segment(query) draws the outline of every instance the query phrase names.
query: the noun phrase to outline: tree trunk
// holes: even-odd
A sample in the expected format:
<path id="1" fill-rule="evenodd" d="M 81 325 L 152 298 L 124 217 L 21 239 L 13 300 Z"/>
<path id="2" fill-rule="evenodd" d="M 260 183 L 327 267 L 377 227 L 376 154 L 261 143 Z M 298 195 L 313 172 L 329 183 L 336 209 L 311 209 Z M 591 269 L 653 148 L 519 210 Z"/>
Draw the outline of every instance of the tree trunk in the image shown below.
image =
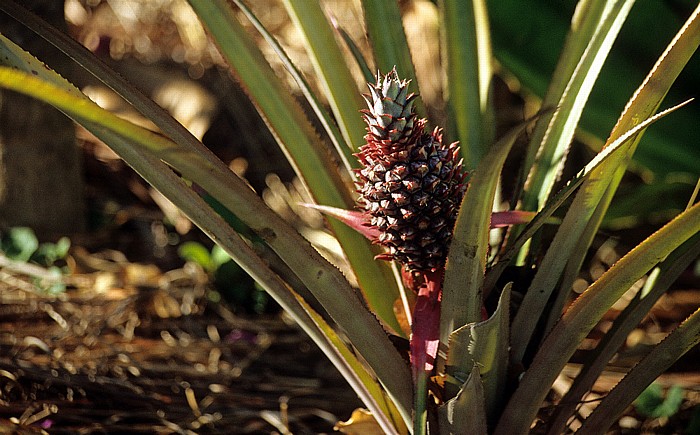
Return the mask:
<path id="1" fill-rule="evenodd" d="M 0 94 L 0 229 L 12 226 L 27 226 L 33 228 L 40 238 L 49 238 L 81 231 L 84 226 L 83 186 L 80 154 L 76 141 L 74 125 L 66 116 L 51 107 L 16 93 L 2 90 Z M 0 15 L 0 32 L 50 66 L 59 69 L 69 67 L 69 63 L 62 54 L 31 32 L 7 16 Z M 65 30 L 64 0 L 30 0 L 22 3 L 53 25 Z"/>

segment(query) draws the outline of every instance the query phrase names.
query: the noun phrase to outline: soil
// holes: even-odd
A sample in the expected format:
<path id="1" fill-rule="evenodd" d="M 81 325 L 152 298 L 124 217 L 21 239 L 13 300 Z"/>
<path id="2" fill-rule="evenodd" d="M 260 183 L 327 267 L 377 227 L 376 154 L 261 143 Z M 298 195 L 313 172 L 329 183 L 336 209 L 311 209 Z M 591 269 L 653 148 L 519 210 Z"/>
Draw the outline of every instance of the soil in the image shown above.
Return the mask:
<path id="1" fill-rule="evenodd" d="M 335 423 L 348 417 L 360 403 L 355 395 L 323 355 L 299 330 L 280 315 L 246 317 L 234 314 L 222 301 L 211 302 L 216 295 L 192 270 L 186 268 L 159 275 L 157 286 L 135 285 L 123 276 L 114 278 L 118 286 L 96 291 L 94 281 L 111 278 L 101 273 L 85 278 L 92 288 L 76 288 L 53 298 L 27 290 L 30 285 L 2 284 L 0 295 L 0 433 L 49 433 L 53 434 L 132 433 L 188 434 L 201 433 L 284 433 L 309 434 L 331 432 Z M 129 273 L 129 265 L 122 265 L 118 273 Z"/>

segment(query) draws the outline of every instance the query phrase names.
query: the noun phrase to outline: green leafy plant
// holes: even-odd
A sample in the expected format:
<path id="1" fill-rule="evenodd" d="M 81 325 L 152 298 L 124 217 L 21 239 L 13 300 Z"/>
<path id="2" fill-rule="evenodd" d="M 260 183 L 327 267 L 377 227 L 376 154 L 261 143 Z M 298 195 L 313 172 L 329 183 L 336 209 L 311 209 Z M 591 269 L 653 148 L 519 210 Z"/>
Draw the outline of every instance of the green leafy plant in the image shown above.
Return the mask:
<path id="1" fill-rule="evenodd" d="M 66 258 L 71 244 L 67 237 L 62 237 L 54 243 L 50 242 L 40 242 L 31 228 L 23 227 L 13 227 L 0 234 L 0 262 L 4 266 L 19 273 L 27 274 L 34 277 L 34 284 L 45 292 L 54 294 L 65 291 L 66 287 L 61 278 L 65 271 L 65 263 L 61 264 Z M 37 269 L 34 265 L 42 266 Z"/>
<path id="2" fill-rule="evenodd" d="M 273 307 L 265 291 L 255 284 L 250 278 L 231 258 L 220 246 L 214 245 L 210 251 L 199 242 L 187 241 L 178 247 L 178 255 L 185 260 L 198 264 L 210 277 L 217 291 L 237 308 L 254 313 L 262 314 Z"/>
<path id="3" fill-rule="evenodd" d="M 634 402 L 635 409 L 642 415 L 651 418 L 670 417 L 678 412 L 683 401 L 684 392 L 682 388 L 678 386 L 673 386 L 669 388 L 664 397 L 663 391 L 660 385 L 652 382 Z"/>
<path id="4" fill-rule="evenodd" d="M 210 274 L 214 274 L 221 266 L 231 260 L 227 253 L 216 244 L 210 251 L 199 242 L 188 241 L 178 247 L 178 255 L 185 260 L 193 262 L 201 266 L 204 271 Z"/>
<path id="5" fill-rule="evenodd" d="M 527 433 L 535 422 L 549 434 L 563 433 L 577 406 L 629 332 L 649 310 L 653 303 L 700 253 L 700 206 L 693 204 L 629 252 L 572 302 L 571 288 L 638 143 L 648 127 L 680 106 L 657 113 L 668 91 L 700 43 L 700 7 L 695 9 L 632 95 L 601 151 L 558 191 L 556 184 L 605 60 L 634 2 L 580 0 L 549 84 L 540 82 L 543 98 L 539 115 L 494 140 L 490 11 L 484 1 L 439 1 L 449 118 L 443 135 L 428 128 L 425 105 L 413 95 L 419 89 L 396 2 L 362 0 L 365 24 L 372 46 L 371 60 L 349 45 L 363 71 L 380 70 L 378 77 L 365 77 L 370 86 L 367 137 L 359 112 L 364 104 L 335 36 L 335 29 L 317 1 L 285 0 L 284 5 L 302 36 L 323 95 L 316 95 L 272 36 L 240 0 L 234 2 L 272 47 L 301 88 L 341 164 L 337 165 L 295 99 L 274 73 L 227 0 L 192 0 L 188 1 L 309 190 L 318 208 L 328 212 L 328 227 L 341 246 L 359 286 L 359 294 L 345 277 L 175 120 L 75 42 L 41 22 L 12 2 L 0 2 L 0 8 L 58 47 L 151 120 L 163 134 L 143 129 L 98 107 L 73 86 L 4 37 L 0 43 L 0 86 L 38 98 L 57 107 L 105 142 L 154 187 L 161 191 L 246 271 L 296 320 L 344 375 L 385 433 Z M 696 311 L 634 367 L 583 423 L 580 433 L 603 433 L 660 373 L 700 341 L 700 313 Z M 649 274 L 644 288 L 586 359 L 572 386 L 549 415 L 540 412 L 554 383 L 581 343 L 607 311 L 636 282 Z M 514 143 L 531 124 L 532 129 L 509 210 L 494 210 L 504 164 Z M 410 339 L 410 365 L 406 362 L 387 333 Z M 449 204 L 426 222 L 422 203 Z M 365 212 L 355 212 L 355 187 L 348 180 L 359 181 Z M 510 227 L 492 247 L 489 236 L 499 222 Z M 532 277 L 507 279 L 509 270 L 532 270 Z M 235 231 L 222 216 L 221 207 L 240 221 Z M 439 221 L 448 231 L 424 232 Z M 562 217 L 552 232 L 549 226 L 555 213 Z M 398 317 L 409 319 L 410 327 L 403 327 Z M 438 181 L 429 183 L 425 171 Z"/>

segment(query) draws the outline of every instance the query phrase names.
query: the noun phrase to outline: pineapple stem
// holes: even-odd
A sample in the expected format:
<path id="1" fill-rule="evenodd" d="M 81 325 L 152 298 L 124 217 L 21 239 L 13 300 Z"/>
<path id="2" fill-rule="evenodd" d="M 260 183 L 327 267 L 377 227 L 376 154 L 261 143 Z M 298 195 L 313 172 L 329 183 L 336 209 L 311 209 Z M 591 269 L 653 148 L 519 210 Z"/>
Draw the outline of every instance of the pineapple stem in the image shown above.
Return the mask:
<path id="1" fill-rule="evenodd" d="M 440 309 L 444 268 L 438 268 L 437 270 L 422 272 L 423 282 L 419 290 L 413 316 L 412 333 L 410 341 L 411 357 L 411 362 L 414 375 L 415 393 L 415 401 L 414 434 L 425 434 L 427 417 L 428 377 L 433 370 L 439 343 L 439 331 Z"/>

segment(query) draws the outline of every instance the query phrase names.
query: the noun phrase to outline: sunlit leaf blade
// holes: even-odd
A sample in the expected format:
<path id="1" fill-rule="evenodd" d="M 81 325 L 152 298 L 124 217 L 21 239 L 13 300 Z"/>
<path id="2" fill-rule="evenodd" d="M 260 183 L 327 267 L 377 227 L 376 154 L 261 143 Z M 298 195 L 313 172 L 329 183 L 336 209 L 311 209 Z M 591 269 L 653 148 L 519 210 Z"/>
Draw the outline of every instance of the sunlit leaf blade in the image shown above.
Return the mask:
<path id="1" fill-rule="evenodd" d="M 388 398 L 377 382 L 365 368 L 352 351 L 331 327 L 316 313 L 302 299 L 297 297 L 299 303 L 308 313 L 322 333 L 320 337 L 333 347 L 336 358 L 340 360 L 340 364 L 335 364 L 343 376 L 355 390 L 372 413 L 377 422 L 387 434 L 396 433 L 403 435 L 409 433 L 406 425 L 392 401 Z M 324 351 L 329 354 L 328 350 L 324 346 Z"/>
<path id="2" fill-rule="evenodd" d="M 324 352 L 362 399 L 367 406 L 374 410 L 377 421 L 384 425 L 388 434 L 395 427 L 404 427 L 403 433 L 407 432 L 395 407 L 345 344 L 340 341 L 334 331 L 301 299 L 290 292 L 287 286 L 253 251 L 232 229 L 221 217 L 208 207 L 204 200 L 193 191 L 162 162 L 149 154 L 123 143 L 119 148 L 125 152 L 123 157 L 133 164 L 134 169 L 152 185 L 169 198 L 197 225 L 214 240 L 253 278 L 266 290 Z M 111 144 L 123 142 L 123 138 L 99 126 L 86 124 L 86 128 L 94 131 L 107 142 Z M 392 424 L 387 420 L 387 416 L 394 417 Z"/>
<path id="3" fill-rule="evenodd" d="M 571 284 L 586 254 L 587 249 L 595 234 L 628 164 L 629 160 L 645 130 L 638 130 L 625 147 L 625 153 L 616 153 L 594 170 L 578 192 L 564 219 L 560 230 L 553 240 L 527 293 L 526 299 L 514 322 L 515 330 L 519 334 L 513 352 L 514 357 L 517 361 L 522 357 L 542 307 L 555 288 L 561 283 L 565 285 L 557 295 L 554 302 L 555 310 L 563 306 Z M 667 48 L 631 100 L 611 134 L 606 147 L 640 124 L 640 120 L 650 117 L 658 107 L 672 84 L 700 43 L 700 22 L 697 18 L 700 11 L 700 5 Z M 566 273 L 562 281 L 562 271 Z"/>
<path id="4" fill-rule="evenodd" d="M 541 107 L 556 107 L 563 95 L 571 78 L 599 24 L 602 12 L 608 2 L 604 0 L 585 0 L 578 3 L 577 10 L 571 20 L 571 24 L 566 39 L 542 102 Z M 543 116 L 537 121 L 531 135 L 523 164 L 524 170 L 532 170 L 536 156 L 554 113 Z M 533 204 L 524 204 L 524 208 L 528 210 L 537 209 Z"/>
<path id="5" fill-rule="evenodd" d="M 579 235 L 585 228 L 595 210 L 595 206 L 582 209 L 579 213 L 572 213 L 573 204 L 569 209 L 534 277 L 513 322 L 513 346 L 511 354 L 515 361 L 521 361 L 544 308 L 560 278 L 561 271 L 577 253 L 571 250 L 581 241 L 574 235 Z M 534 233 L 531 229 L 543 223 L 542 219 L 549 216 L 563 202 L 563 198 L 571 194 L 575 186 L 583 185 L 582 189 L 586 188 L 586 184 L 606 165 L 610 166 L 611 162 L 619 164 L 625 156 L 622 152 L 629 149 L 629 143 L 651 124 L 689 103 L 688 101 L 666 110 L 642 122 L 623 134 L 597 155 L 546 207 L 547 213 L 539 213 L 536 217 L 520 236 L 520 240 L 514 244 L 514 248 L 525 243 L 526 237 Z M 502 272 L 506 262 L 500 261 L 498 269 L 498 273 Z M 490 285 L 495 283 L 496 271 L 492 270 L 495 276 L 488 281 Z M 583 198 L 595 201 L 596 197 L 592 194 Z M 580 190 L 576 198 L 582 197 Z M 554 252 L 563 258 L 552 254 Z"/>
<path id="6" fill-rule="evenodd" d="M 567 84 L 561 93 L 560 98 L 545 130 L 542 134 L 542 142 L 538 148 L 538 153 L 530 172 L 523 198 L 523 207 L 527 210 L 539 210 L 546 202 L 554 185 L 561 173 L 571 143 L 588 98 L 611 48 L 635 0 L 626 0 L 613 2 L 608 1 L 602 2 L 605 8 L 601 13 L 591 13 L 586 16 L 594 20 L 601 16 L 591 35 L 581 35 L 581 37 L 589 37 L 587 46 L 581 56 Z"/>
<path id="7" fill-rule="evenodd" d="M 472 369 L 467 379 L 462 386 L 457 395 L 438 408 L 438 416 L 441 433 L 452 434 L 461 434 L 468 428 L 470 434 L 477 435 L 485 435 L 488 433 L 487 428 L 487 420 L 484 405 L 484 392 L 479 373 L 478 365 L 474 364 Z"/>
<path id="8" fill-rule="evenodd" d="M 335 165 L 297 102 L 276 76 L 258 48 L 254 45 L 235 17 L 228 3 L 224 0 L 189 0 L 191 4 L 217 43 L 224 57 L 232 68 L 284 150 L 298 175 L 302 178 L 318 203 L 334 207 L 353 208 L 354 202 L 350 193 L 352 188 L 344 183 Z M 330 219 L 329 223 L 345 252 L 371 309 L 391 328 L 400 333 L 400 327 L 393 311 L 393 303 L 399 296 L 398 288 L 389 266 L 373 259 L 380 251 L 364 238 L 336 220 Z"/>
<path id="9" fill-rule="evenodd" d="M 264 205 L 260 198 L 239 179 L 222 163 L 221 169 L 211 164 L 203 157 L 161 136 L 123 120 L 102 109 L 87 99 L 74 94 L 32 75 L 5 68 L 0 68 L 0 86 L 31 96 L 52 105 L 88 127 L 97 126 L 91 130 L 97 137 L 105 137 L 103 130 L 122 139 L 109 143 L 117 153 L 136 160 L 140 156 L 128 157 L 129 147 L 138 147 L 162 160 L 210 193 L 230 210 L 236 210 L 238 216 L 281 256 L 320 302 L 337 323 L 347 331 L 349 339 L 373 369 L 395 402 L 405 420 L 409 421 L 412 397 L 410 373 L 374 316 L 364 306 L 346 280 L 336 268 L 328 263 L 292 228 Z M 128 161 L 133 167 L 137 161 Z"/>
<path id="10" fill-rule="evenodd" d="M 274 36 L 268 32 L 262 24 L 247 6 L 240 0 L 233 0 L 241 10 L 270 45 L 281 60 L 287 70 L 299 86 L 302 92 L 333 143 L 349 174 L 353 175 L 352 169 L 359 166 L 356 158 L 352 155 L 353 151 L 356 147 L 349 143 L 347 133 L 343 135 L 312 90 L 307 82 Z M 363 124 L 359 121 L 360 131 L 364 128 Z M 359 95 L 355 90 L 352 95 Z M 355 117 L 359 119 L 356 112 Z"/>
<path id="11" fill-rule="evenodd" d="M 509 331 L 510 296 L 511 286 L 509 283 L 503 290 L 496 310 L 489 319 L 475 324 L 470 324 L 458 329 L 451 334 L 449 340 L 449 347 L 445 369 L 448 376 L 446 391 L 447 397 L 452 397 L 455 392 L 450 390 L 450 378 L 465 380 L 472 367 L 479 367 L 484 392 L 485 404 L 488 417 L 492 419 L 496 416 L 503 397 L 508 364 L 508 350 L 510 342 Z"/>
<path id="12" fill-rule="evenodd" d="M 582 397 L 593 385 L 595 381 L 616 352 L 625 341 L 629 334 L 642 320 L 649 312 L 654 304 L 666 291 L 670 286 L 700 255 L 700 234 L 696 234 L 675 251 L 650 274 L 645 285 L 625 309 L 615 320 L 613 325 L 586 359 L 580 371 L 570 388 L 561 400 L 554 413 L 550 422 L 549 431 L 552 435 L 562 433 L 567 421 L 573 413 Z"/>
<path id="13" fill-rule="evenodd" d="M 440 322 L 440 342 L 446 345 L 449 335 L 455 330 L 467 324 L 481 320 L 482 296 L 482 286 L 486 265 L 488 244 L 488 233 L 490 228 L 492 207 L 502 167 L 514 142 L 527 126 L 529 120 L 514 128 L 495 144 L 484 157 L 479 167 L 472 175 L 458 215 L 447 260 L 443 292 L 442 310 Z"/>
<path id="14" fill-rule="evenodd" d="M 26 25 L 29 29 L 67 55 L 88 72 L 118 94 L 138 111 L 150 120 L 167 136 L 196 152 L 211 164 L 216 165 L 221 163 L 218 158 L 165 110 L 146 96 L 84 47 L 68 36 L 50 25 L 14 2 L 0 2 L 0 9 L 9 15 Z M 56 83 L 68 92 L 83 95 L 71 85 L 65 87 L 66 81 L 55 82 L 57 74 L 50 70 L 43 71 L 37 67 L 32 69 L 39 71 L 41 77 L 49 82 Z M 21 49 L 12 49 L 12 45 L 6 45 L 5 49 L 19 54 L 22 63 L 44 65 L 31 56 L 27 56 Z M 12 66 L 20 67 L 21 63 L 11 63 Z"/>
<path id="15" fill-rule="evenodd" d="M 416 76 L 415 70 L 403 27 L 401 14 L 397 0 L 362 0 L 366 28 L 373 51 L 376 68 L 383 74 L 388 73 L 395 66 L 399 77 L 411 80 L 416 89 L 420 88 Z M 414 106 L 420 117 L 425 117 L 425 109 L 421 99 L 416 99 Z"/>
<path id="16" fill-rule="evenodd" d="M 614 303 L 640 278 L 659 262 L 700 230 L 700 204 L 697 204 L 678 216 L 625 255 L 576 299 L 545 339 L 527 371 L 523 375 L 517 388 L 503 412 L 495 433 L 497 435 L 505 435 L 526 433 L 557 376 L 582 341 Z M 517 331 L 514 324 L 513 332 Z"/>
<path id="17" fill-rule="evenodd" d="M 323 11 L 319 2 L 309 2 L 305 0 L 285 0 L 284 5 L 304 40 L 304 46 L 327 98 L 330 106 L 346 141 L 355 153 L 364 143 L 365 124 L 358 112 L 365 106 L 338 44 L 332 27 Z"/>
<path id="18" fill-rule="evenodd" d="M 633 8 L 627 21 L 592 93 L 581 122 L 581 129 L 602 139 L 606 138 L 629 97 L 677 29 L 696 6 L 696 2 L 652 2 L 644 1 Z M 583 3 L 576 1 L 551 2 L 547 0 L 534 0 L 527 2 L 488 1 L 494 51 L 495 55 L 504 68 L 515 75 L 525 88 L 544 98 L 575 9 Z M 660 175 L 676 172 L 696 173 L 700 163 L 700 156 L 694 148 L 700 140 L 700 130 L 686 129 L 700 118 L 700 106 L 679 114 L 646 134 L 633 159 Z M 700 76 L 700 59 L 695 57 L 684 75 L 683 86 L 676 86 L 672 93 L 674 102 L 695 94 Z"/>
<path id="19" fill-rule="evenodd" d="M 443 39 L 443 58 L 446 64 L 447 92 L 447 105 L 450 123 L 448 137 L 460 141 L 460 146 L 467 168 L 476 168 L 483 155 L 493 139 L 493 125 L 490 93 L 492 74 L 492 63 L 488 21 L 485 2 L 481 0 L 443 0 L 439 3 L 441 11 Z"/>
<path id="20" fill-rule="evenodd" d="M 602 401 L 585 421 L 577 433 L 586 435 L 603 434 L 642 391 L 672 365 L 675 361 L 700 342 L 700 309 L 698 309 L 638 363 Z"/>
<path id="21" fill-rule="evenodd" d="M 688 63 L 700 44 L 700 4 L 694 11 L 667 47 L 645 79 L 627 104 L 623 113 L 613 129 L 607 142 L 606 146 L 630 128 L 638 124 L 639 120 L 651 116 L 658 108 L 672 85 Z M 602 186 L 608 184 L 605 192 L 578 241 L 575 251 L 577 256 L 571 259 L 567 265 L 562 281 L 561 288 L 566 289 L 575 280 L 585 255 L 601 223 L 616 192 L 625 171 L 628 158 L 622 164 L 617 164 L 614 174 L 611 170 L 601 181 Z M 630 146 L 630 154 L 635 152 L 644 132 L 640 132 Z M 556 302 L 557 306 L 562 306 L 564 295 L 560 295 Z M 585 197 L 574 204 L 578 205 L 585 202 Z M 684 112 L 679 112 L 671 121 Z"/>
<path id="22" fill-rule="evenodd" d="M 521 247 L 538 231 L 541 226 L 550 220 L 553 213 L 580 187 L 590 174 L 609 158 L 623 150 L 623 146 L 640 132 L 653 123 L 663 118 L 688 104 L 691 100 L 665 110 L 637 125 L 613 142 L 598 154 L 573 178 L 560 190 L 530 222 L 507 251 L 499 257 L 499 262 L 490 269 L 484 282 L 484 291 L 487 296 L 505 269 Z"/>

